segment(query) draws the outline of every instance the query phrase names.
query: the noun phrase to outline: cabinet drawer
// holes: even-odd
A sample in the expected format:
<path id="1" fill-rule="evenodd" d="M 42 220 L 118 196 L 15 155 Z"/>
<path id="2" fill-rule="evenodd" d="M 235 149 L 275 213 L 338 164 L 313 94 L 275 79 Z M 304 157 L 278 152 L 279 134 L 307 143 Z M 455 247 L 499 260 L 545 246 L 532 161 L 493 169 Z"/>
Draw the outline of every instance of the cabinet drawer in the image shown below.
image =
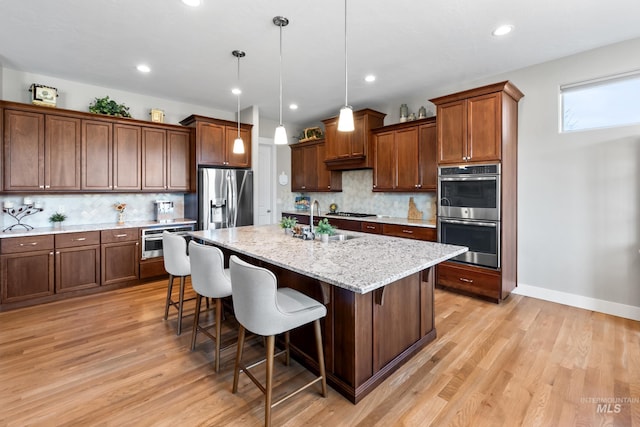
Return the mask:
<path id="1" fill-rule="evenodd" d="M 419 227 L 390 224 L 383 224 L 383 234 L 391 236 L 407 238 L 436 242 L 436 228 Z"/>
<path id="2" fill-rule="evenodd" d="M 5 238 L 0 240 L 0 249 L 3 254 L 18 253 L 53 249 L 54 245 L 54 234 L 49 235 L 42 235 L 25 237 Z"/>
<path id="3" fill-rule="evenodd" d="M 438 265 L 437 270 L 437 284 L 497 299 L 501 298 L 501 273 L 496 271 L 446 262 Z"/>
<path id="4" fill-rule="evenodd" d="M 82 246 L 95 245 L 100 245 L 100 231 L 93 231 L 91 232 L 67 233 L 55 235 L 55 248 L 66 248 Z"/>
<path id="5" fill-rule="evenodd" d="M 361 231 L 363 232 L 377 234 L 382 234 L 383 232 L 383 224 L 370 222 L 362 222 L 361 225 Z"/>
<path id="6" fill-rule="evenodd" d="M 101 233 L 101 243 L 109 243 L 129 241 L 135 241 L 139 239 L 138 232 L 138 228 L 124 228 L 120 229 L 102 230 Z"/>

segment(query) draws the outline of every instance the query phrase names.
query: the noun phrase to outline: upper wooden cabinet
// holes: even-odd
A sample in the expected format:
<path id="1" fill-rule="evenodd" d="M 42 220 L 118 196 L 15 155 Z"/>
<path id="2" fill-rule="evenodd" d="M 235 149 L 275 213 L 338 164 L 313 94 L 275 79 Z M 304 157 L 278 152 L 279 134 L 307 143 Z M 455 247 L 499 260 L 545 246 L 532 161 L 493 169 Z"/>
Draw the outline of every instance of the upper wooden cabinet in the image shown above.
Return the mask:
<path id="1" fill-rule="evenodd" d="M 317 192 L 342 191 L 342 177 L 340 171 L 332 171 L 328 170 L 324 162 L 325 154 L 325 140 L 312 141 L 290 145 L 291 151 L 291 191 L 297 191 L 306 192 L 310 191 Z"/>
<path id="2" fill-rule="evenodd" d="M 142 189 L 159 191 L 172 190 L 188 191 L 190 183 L 190 158 L 189 152 L 190 131 L 169 131 L 153 128 L 142 128 Z"/>
<path id="3" fill-rule="evenodd" d="M 233 144 L 238 135 L 237 123 L 229 121 L 195 115 L 191 115 L 180 122 L 182 125 L 195 128 L 195 156 L 197 165 L 210 166 L 219 166 L 245 168 L 251 167 L 251 131 L 252 125 L 246 124 L 240 124 L 240 135 L 244 142 L 245 148 L 245 152 L 242 154 L 233 153 Z"/>
<path id="4" fill-rule="evenodd" d="M 43 191 L 52 190 L 63 191 L 80 189 L 80 163 L 81 131 L 79 119 L 55 115 L 50 115 L 34 112 L 6 109 L 4 113 L 4 141 L 5 191 Z"/>
<path id="5" fill-rule="evenodd" d="M 326 156 L 324 160 L 329 170 L 343 170 L 373 168 L 373 140 L 370 130 L 383 126 L 384 118 L 386 114 L 369 109 L 365 109 L 354 112 L 354 120 L 355 130 L 352 132 L 339 132 L 337 129 L 338 117 L 334 117 L 323 121 L 325 128 Z"/>
<path id="6" fill-rule="evenodd" d="M 512 139 L 511 134 L 517 131 L 517 102 L 524 96 L 514 85 L 507 81 L 430 100 L 437 106 L 437 142 L 438 164 L 479 163 L 501 161 L 506 146 Z"/>
<path id="7" fill-rule="evenodd" d="M 406 192 L 435 191 L 437 175 L 435 117 L 421 120 L 382 127 L 372 131 L 374 151 L 373 178 L 373 191 L 391 191 Z"/>
<path id="8" fill-rule="evenodd" d="M 9 192 L 86 192 L 111 191 L 126 192 L 149 191 L 190 191 L 192 183 L 192 146 L 191 130 L 180 126 L 159 124 L 32 105 L 0 101 L 1 124 L 0 133 L 3 137 L 2 176 L 2 190 Z"/>

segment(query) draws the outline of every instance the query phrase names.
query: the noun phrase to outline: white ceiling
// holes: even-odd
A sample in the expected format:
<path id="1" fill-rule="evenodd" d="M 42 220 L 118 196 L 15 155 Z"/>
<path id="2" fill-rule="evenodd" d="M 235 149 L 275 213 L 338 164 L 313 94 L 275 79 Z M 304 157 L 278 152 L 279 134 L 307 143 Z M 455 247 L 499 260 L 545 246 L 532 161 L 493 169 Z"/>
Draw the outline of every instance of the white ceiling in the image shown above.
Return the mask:
<path id="1" fill-rule="evenodd" d="M 281 14 L 291 21 L 283 30 L 284 122 L 303 124 L 336 115 L 344 100 L 344 0 L 203 0 L 203 6 L 192 9 L 175 0 L 0 0 L 0 62 L 4 67 L 231 111 L 236 110 L 236 98 L 229 90 L 236 85 L 237 62 L 230 52 L 238 48 L 248 53 L 241 63 L 242 106 L 258 105 L 262 116 L 278 120 L 279 29 L 271 20 Z M 446 0 L 348 0 L 349 103 L 357 109 L 382 104 L 386 100 L 423 93 L 427 96 L 441 95 L 439 87 L 481 78 L 640 36 L 640 0 Z M 514 33 L 499 39 L 490 34 L 496 25 L 505 23 L 514 24 Z M 134 68 L 141 62 L 153 68 L 150 74 L 142 75 Z M 378 76 L 372 85 L 362 80 L 368 72 Z M 286 106 L 293 101 L 301 107 L 291 112 Z"/>

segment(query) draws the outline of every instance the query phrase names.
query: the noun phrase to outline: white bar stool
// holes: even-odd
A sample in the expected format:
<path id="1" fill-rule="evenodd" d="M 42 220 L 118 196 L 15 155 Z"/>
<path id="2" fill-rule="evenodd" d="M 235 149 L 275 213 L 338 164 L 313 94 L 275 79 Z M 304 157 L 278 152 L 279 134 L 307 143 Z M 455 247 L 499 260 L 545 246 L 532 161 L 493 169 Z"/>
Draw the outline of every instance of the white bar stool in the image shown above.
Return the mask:
<path id="1" fill-rule="evenodd" d="M 189 257 L 187 253 L 187 244 L 185 238 L 179 235 L 164 231 L 162 235 L 163 243 L 163 250 L 164 268 L 169 274 L 169 278 L 165 309 L 164 321 L 168 319 L 169 306 L 172 306 L 178 310 L 177 329 L 177 335 L 181 334 L 183 311 L 185 279 L 191 273 Z M 180 283 L 179 298 L 177 302 L 172 300 L 172 289 L 175 276 L 180 278 Z"/>
<path id="2" fill-rule="evenodd" d="M 200 331 L 215 342 L 215 357 L 214 368 L 215 372 L 219 372 L 221 344 L 221 329 L 223 310 L 222 299 L 232 295 L 232 288 L 228 269 L 224 269 L 224 255 L 220 249 L 213 246 L 200 244 L 192 240 L 189 244 L 189 256 L 191 268 L 191 280 L 192 286 L 197 295 L 191 343 L 191 351 L 195 350 L 197 334 Z M 215 302 L 215 324 L 208 326 L 199 325 L 200 318 L 201 302 L 203 298 L 213 298 Z M 215 325 L 215 336 L 207 331 Z"/>
<path id="3" fill-rule="evenodd" d="M 234 371 L 233 393 L 237 392 L 240 371 L 244 372 L 265 395 L 265 426 L 271 426 L 271 409 L 285 400 L 317 382 L 321 382 L 321 393 L 324 398 L 327 394 L 326 379 L 322 339 L 319 319 L 326 316 L 326 307 L 317 301 L 291 288 L 277 288 L 277 280 L 274 274 L 269 270 L 246 263 L 233 254 L 229 263 L 233 296 L 233 305 L 236 318 L 239 323 L 238 346 Z M 274 357 L 285 354 L 287 365 L 289 360 L 289 331 L 312 321 L 314 325 L 320 375 L 308 383 L 272 403 L 273 375 L 273 367 Z M 266 358 L 249 366 L 241 363 L 245 334 L 245 329 L 255 334 L 266 337 Z M 266 361 L 266 386 L 263 386 L 249 370 Z M 285 333 L 285 350 L 275 354 L 275 335 Z"/>

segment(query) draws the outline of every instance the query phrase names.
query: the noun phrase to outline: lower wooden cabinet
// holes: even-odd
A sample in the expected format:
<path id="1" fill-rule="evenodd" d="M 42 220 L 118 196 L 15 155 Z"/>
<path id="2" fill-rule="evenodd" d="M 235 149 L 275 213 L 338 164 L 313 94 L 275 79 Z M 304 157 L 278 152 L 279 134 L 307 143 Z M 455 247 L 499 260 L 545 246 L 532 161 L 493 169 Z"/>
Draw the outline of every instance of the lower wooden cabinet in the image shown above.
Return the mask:
<path id="1" fill-rule="evenodd" d="M 92 232 L 68 233 L 55 235 L 55 292 L 60 293 L 96 287 L 100 285 L 101 254 L 100 247 L 100 234 L 97 230 Z"/>
<path id="2" fill-rule="evenodd" d="M 391 224 L 383 224 L 383 235 L 407 238 L 434 242 L 437 241 L 437 234 L 435 228 L 431 228 L 411 226 Z"/>
<path id="3" fill-rule="evenodd" d="M 54 243 L 53 234 L 44 236 L 39 236 L 4 239 L 0 242 L 0 251 L 1 275 L 0 279 L 1 295 L 2 304 L 17 302 L 34 298 L 48 296 L 54 294 Z"/>
<path id="4" fill-rule="evenodd" d="M 450 288 L 469 293 L 482 296 L 497 302 L 502 298 L 501 292 L 502 288 L 501 272 L 496 270 L 451 262 L 445 262 L 437 265 L 437 286 Z"/>
<path id="5" fill-rule="evenodd" d="M 102 266 L 102 284 L 107 285 L 129 281 L 138 280 L 139 276 L 139 240 L 137 228 L 121 229 L 105 230 L 101 231 L 102 251 L 101 250 Z"/>

